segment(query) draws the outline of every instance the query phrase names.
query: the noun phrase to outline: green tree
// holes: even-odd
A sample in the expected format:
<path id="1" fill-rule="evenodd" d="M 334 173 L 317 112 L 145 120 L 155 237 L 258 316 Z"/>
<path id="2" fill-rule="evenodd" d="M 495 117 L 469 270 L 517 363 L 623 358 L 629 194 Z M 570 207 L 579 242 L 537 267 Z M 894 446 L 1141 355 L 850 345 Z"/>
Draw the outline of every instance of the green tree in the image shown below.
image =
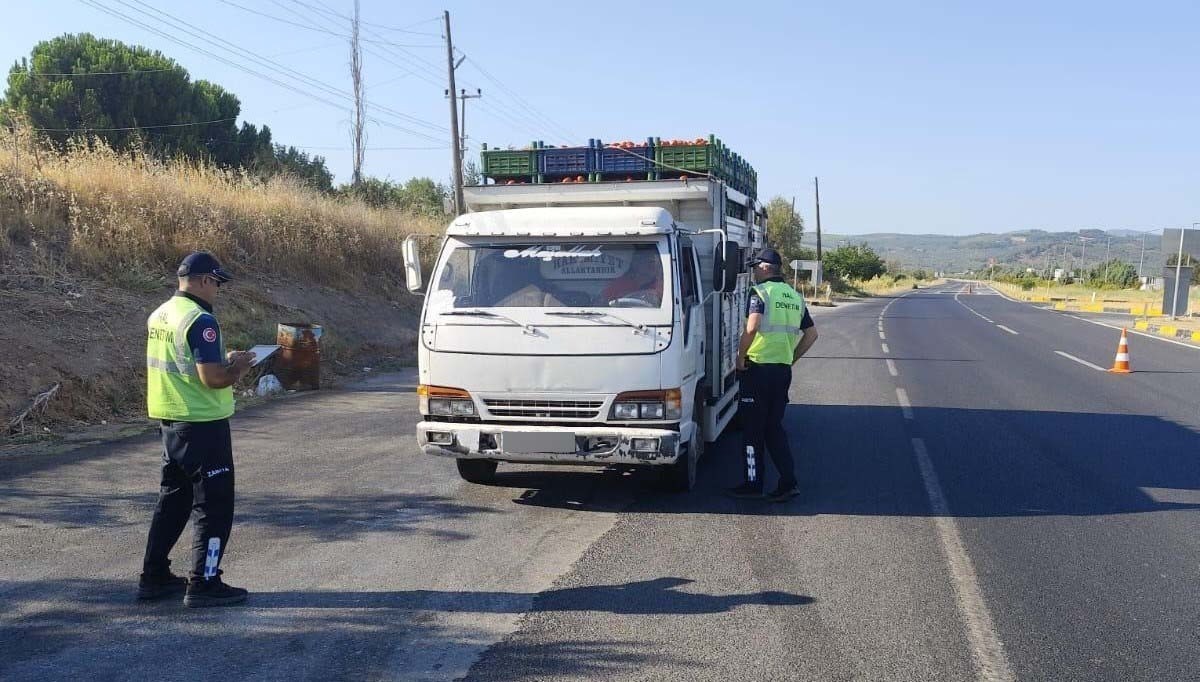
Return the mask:
<path id="1" fill-rule="evenodd" d="M 796 259 L 803 259 L 805 255 L 801 243 L 804 226 L 801 216 L 793 211 L 791 201 L 781 196 L 776 196 L 769 201 L 766 207 L 767 215 L 767 239 L 771 247 L 777 250 L 781 255 L 786 263 Z"/>
<path id="2" fill-rule="evenodd" d="M 239 98 L 219 86 L 205 80 L 192 81 L 186 69 L 161 53 L 86 34 L 65 35 L 35 44 L 30 57 L 15 64 L 8 73 L 6 97 L 0 109 L 9 108 L 24 118 L 47 139 L 59 145 L 80 134 L 93 135 L 114 148 L 138 147 L 162 156 L 206 159 L 224 167 L 243 167 L 263 177 L 286 172 L 323 191 L 329 191 L 333 181 L 322 157 L 309 157 L 296 149 L 273 144 L 270 128 L 235 122 L 241 111 Z"/>
<path id="3" fill-rule="evenodd" d="M 473 159 L 467 161 L 463 168 L 463 181 L 465 186 L 476 186 L 482 184 L 482 173 L 477 163 Z"/>
<path id="4" fill-rule="evenodd" d="M 869 245 L 862 243 L 842 246 L 824 254 L 824 266 L 826 271 L 845 279 L 864 281 L 869 280 L 881 275 L 885 272 L 885 265 L 883 261 Z"/>
<path id="5" fill-rule="evenodd" d="M 1112 259 L 1093 268 L 1087 273 L 1087 282 L 1090 286 L 1116 288 L 1133 288 L 1137 283 L 1137 272 L 1134 266 L 1117 259 Z"/>
<path id="6" fill-rule="evenodd" d="M 383 208 L 395 208 L 417 214 L 437 217 L 444 215 L 444 199 L 449 195 L 447 187 L 436 183 L 431 178 L 412 178 L 402 185 L 387 179 L 365 176 L 357 187 L 347 184 L 341 186 L 338 190 L 339 194 L 356 198 L 374 207 Z"/>

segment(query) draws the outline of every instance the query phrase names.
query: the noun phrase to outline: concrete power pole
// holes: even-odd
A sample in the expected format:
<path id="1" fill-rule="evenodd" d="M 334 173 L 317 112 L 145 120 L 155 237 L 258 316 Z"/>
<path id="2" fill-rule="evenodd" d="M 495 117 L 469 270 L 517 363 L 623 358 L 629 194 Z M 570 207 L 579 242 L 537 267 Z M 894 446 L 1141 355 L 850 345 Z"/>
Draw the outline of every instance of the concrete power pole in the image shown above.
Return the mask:
<path id="1" fill-rule="evenodd" d="M 459 98 L 461 101 L 461 110 L 460 125 L 461 129 L 460 150 L 460 165 L 465 164 L 465 156 L 467 149 L 466 116 L 466 104 L 469 99 L 478 99 L 482 97 L 481 89 L 477 88 L 476 94 L 472 95 L 468 94 L 466 89 L 462 89 L 459 94 Z"/>
<path id="2" fill-rule="evenodd" d="M 444 25 L 447 54 L 448 80 L 448 88 L 451 122 L 451 134 L 450 147 L 451 151 L 454 187 L 454 206 L 456 215 L 461 215 L 465 208 L 463 194 L 462 157 L 460 150 L 460 142 L 459 117 L 455 74 L 458 64 L 455 59 L 451 30 L 450 15 L 448 11 L 444 11 Z"/>
<path id="3" fill-rule="evenodd" d="M 819 285 L 823 279 L 823 262 L 822 249 L 821 226 L 820 201 L 819 194 L 819 177 L 814 177 L 815 203 L 816 239 L 816 258 L 818 263 L 818 267 L 821 271 L 819 276 L 814 277 L 815 281 L 814 284 Z"/>
<path id="4" fill-rule="evenodd" d="M 365 154 L 365 118 L 364 85 L 362 73 L 362 60 L 360 38 L 360 0 L 355 0 L 351 39 L 352 57 L 351 66 L 353 93 L 355 105 L 353 132 L 353 169 L 352 182 L 355 187 L 359 187 L 362 180 L 362 170 Z"/>

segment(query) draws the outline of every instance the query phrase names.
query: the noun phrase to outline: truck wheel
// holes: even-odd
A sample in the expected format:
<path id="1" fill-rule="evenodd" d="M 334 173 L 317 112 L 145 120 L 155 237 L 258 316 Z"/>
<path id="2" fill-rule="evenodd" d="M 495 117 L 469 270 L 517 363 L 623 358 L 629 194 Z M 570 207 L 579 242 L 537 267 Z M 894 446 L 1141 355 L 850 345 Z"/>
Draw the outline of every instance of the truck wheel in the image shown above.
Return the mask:
<path id="1" fill-rule="evenodd" d="M 457 468 L 461 478 L 471 483 L 486 484 L 493 482 L 497 467 L 497 462 L 490 460 L 468 459 L 460 458 L 456 460 Z"/>
<path id="2" fill-rule="evenodd" d="M 700 437 L 696 430 L 679 458 L 675 463 L 664 467 L 662 474 L 662 485 L 665 490 L 672 492 L 678 492 L 682 493 L 691 491 L 695 487 L 700 449 L 697 442 Z"/>

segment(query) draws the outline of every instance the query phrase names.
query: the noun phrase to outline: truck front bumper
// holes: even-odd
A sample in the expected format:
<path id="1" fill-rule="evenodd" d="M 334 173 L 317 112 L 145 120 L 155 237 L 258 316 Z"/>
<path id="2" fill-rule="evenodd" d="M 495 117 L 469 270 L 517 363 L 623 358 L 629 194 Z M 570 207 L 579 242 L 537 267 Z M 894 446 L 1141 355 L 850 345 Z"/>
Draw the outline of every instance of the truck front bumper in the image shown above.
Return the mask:
<path id="1" fill-rule="evenodd" d="M 675 463 L 680 454 L 681 433 L 673 430 L 654 428 L 593 426 L 539 426 L 515 424 L 474 424 L 431 422 L 420 422 L 417 426 L 417 440 L 424 454 L 445 457 L 531 463 L 668 465 Z M 504 446 L 506 434 L 570 434 L 575 443 L 574 452 L 534 452 L 506 450 Z"/>

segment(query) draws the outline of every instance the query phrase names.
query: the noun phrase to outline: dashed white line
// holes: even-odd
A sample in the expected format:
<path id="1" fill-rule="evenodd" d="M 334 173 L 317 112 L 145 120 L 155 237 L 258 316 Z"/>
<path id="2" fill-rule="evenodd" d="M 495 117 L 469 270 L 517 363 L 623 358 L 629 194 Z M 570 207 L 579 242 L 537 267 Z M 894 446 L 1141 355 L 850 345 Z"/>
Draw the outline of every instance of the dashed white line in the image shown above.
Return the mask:
<path id="1" fill-rule="evenodd" d="M 990 323 L 994 322 L 993 321 L 975 310 L 961 301 L 957 293 L 953 299 L 962 306 L 973 314 Z"/>
<path id="2" fill-rule="evenodd" d="M 1074 356 L 1065 352 L 1058 350 L 1054 350 L 1055 353 L 1067 359 L 1099 371 L 1108 371 L 1104 368 L 1096 365 L 1092 363 Z"/>
<path id="3" fill-rule="evenodd" d="M 900 404 L 903 416 L 907 420 L 914 420 L 914 415 L 911 403 L 904 388 L 897 388 L 896 391 L 898 403 Z"/>
<path id="4" fill-rule="evenodd" d="M 886 363 L 889 373 L 893 377 L 898 377 L 898 371 L 896 365 L 891 358 L 886 359 Z"/>
<path id="5" fill-rule="evenodd" d="M 1018 335 L 1019 333 L 1012 329 L 1004 325 L 997 324 L 996 326 L 1000 329 L 1014 335 Z"/>
<path id="6" fill-rule="evenodd" d="M 879 331 L 878 333 L 881 340 L 886 340 L 886 336 L 884 332 L 883 331 Z"/>
<path id="7" fill-rule="evenodd" d="M 972 562 L 963 545 L 955 520 L 951 517 L 947 503 L 924 441 L 920 438 L 912 438 L 912 445 L 928 497 L 956 595 L 959 609 L 964 621 L 979 680 L 986 682 L 1008 682 L 1016 680 L 1006 657 L 1003 645 L 996 633 L 990 613 L 984 600 Z"/>
<path id="8" fill-rule="evenodd" d="M 883 342 L 882 346 L 882 350 L 884 354 L 890 354 L 890 350 L 888 344 Z"/>

